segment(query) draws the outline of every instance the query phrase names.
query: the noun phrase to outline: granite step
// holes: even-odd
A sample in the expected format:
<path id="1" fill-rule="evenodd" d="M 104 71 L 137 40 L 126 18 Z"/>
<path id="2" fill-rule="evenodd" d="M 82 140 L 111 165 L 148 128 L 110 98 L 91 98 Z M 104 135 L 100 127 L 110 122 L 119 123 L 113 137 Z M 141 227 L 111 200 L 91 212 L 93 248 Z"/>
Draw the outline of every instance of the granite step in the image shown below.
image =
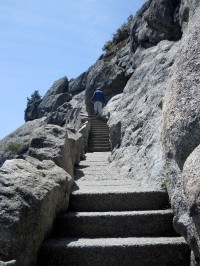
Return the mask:
<path id="1" fill-rule="evenodd" d="M 146 237 L 134 238 L 128 237 L 130 238 L 97 238 L 93 239 L 89 238 L 59 238 L 47 240 L 42 247 L 38 259 L 37 266 L 111 266 L 171 266 L 169 265 L 178 266 L 190 266 L 190 251 L 185 241 L 182 237 Z"/>
<path id="2" fill-rule="evenodd" d="M 177 236 L 174 230 L 172 225 L 173 215 L 172 211 L 168 209 L 168 210 L 141 211 L 117 212 L 70 212 L 63 214 L 59 216 L 56 222 L 55 229 L 55 234 L 59 236 L 66 237 L 80 237 L 91 238 L 114 237 L 137 237 L 152 236 L 156 237 L 161 236 Z"/>
<path id="3" fill-rule="evenodd" d="M 110 152 L 94 152 L 93 154 L 87 153 L 85 161 L 80 162 L 80 164 L 75 170 L 75 181 L 70 198 L 68 212 L 62 214 L 57 218 L 52 236 L 43 243 L 38 259 L 37 266 L 132 266 L 165 266 L 169 265 L 190 266 L 190 250 L 184 239 L 176 235 L 172 224 L 173 214 L 169 207 L 168 194 L 163 190 L 141 190 L 135 182 L 137 180 L 123 179 L 109 164 L 108 159 Z"/>
<path id="4" fill-rule="evenodd" d="M 90 148 L 106 147 L 110 148 L 110 143 L 108 142 L 97 141 L 95 142 L 90 142 L 89 145 Z"/>
<path id="5" fill-rule="evenodd" d="M 85 191 L 77 190 L 73 191 L 70 197 L 69 206 L 69 210 L 80 212 L 80 211 L 87 212 L 98 212 L 103 211 L 101 212 L 112 211 L 124 211 L 147 210 L 161 210 L 166 208 L 169 204 L 168 196 L 166 192 L 161 190 L 162 191 L 116 191 L 116 192 L 112 190 L 110 191 L 107 190 L 101 191 L 99 187 L 99 191 Z"/>
<path id="6" fill-rule="evenodd" d="M 89 144 L 96 143 L 106 143 L 110 144 L 110 142 L 108 138 L 107 139 L 101 138 L 96 138 L 94 139 L 89 139 L 88 142 Z"/>
<path id="7" fill-rule="evenodd" d="M 107 152 L 111 150 L 111 148 L 109 147 L 99 147 L 95 148 L 91 147 L 88 147 L 88 151 L 89 153 L 94 152 Z"/>

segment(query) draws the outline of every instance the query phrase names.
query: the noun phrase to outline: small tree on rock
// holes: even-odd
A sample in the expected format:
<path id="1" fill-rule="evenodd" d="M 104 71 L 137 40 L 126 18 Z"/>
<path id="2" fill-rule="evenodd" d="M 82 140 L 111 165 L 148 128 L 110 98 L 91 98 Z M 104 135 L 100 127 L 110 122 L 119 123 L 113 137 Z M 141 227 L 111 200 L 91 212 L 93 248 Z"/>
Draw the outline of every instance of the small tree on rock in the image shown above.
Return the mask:
<path id="1" fill-rule="evenodd" d="M 38 118 L 38 107 L 40 103 L 42 98 L 38 91 L 39 90 L 35 90 L 31 95 L 31 98 L 27 97 L 27 106 L 25 110 L 25 120 L 26 122 L 29 121 L 33 120 Z"/>
<path id="2" fill-rule="evenodd" d="M 29 105 L 33 103 L 40 102 L 41 98 L 42 98 L 41 95 L 40 95 L 38 90 L 35 90 L 34 93 L 31 94 L 31 98 L 27 97 L 27 105 Z"/>
<path id="3" fill-rule="evenodd" d="M 133 15 L 131 15 L 127 18 L 127 22 L 123 23 L 116 31 L 113 35 L 112 39 L 106 42 L 103 47 L 102 50 L 106 52 L 108 52 L 113 49 L 113 47 L 120 43 L 121 42 L 129 38 L 130 34 L 130 30 L 131 24 L 133 20 Z"/>

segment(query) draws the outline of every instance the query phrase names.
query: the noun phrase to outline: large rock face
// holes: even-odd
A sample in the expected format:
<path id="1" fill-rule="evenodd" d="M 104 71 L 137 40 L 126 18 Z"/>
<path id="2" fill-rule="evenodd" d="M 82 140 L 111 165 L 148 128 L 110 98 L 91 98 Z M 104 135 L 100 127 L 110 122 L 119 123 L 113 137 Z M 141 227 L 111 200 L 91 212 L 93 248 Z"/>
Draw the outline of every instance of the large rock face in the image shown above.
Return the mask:
<path id="1" fill-rule="evenodd" d="M 106 97 L 107 102 L 116 95 L 123 92 L 124 87 L 134 71 L 135 63 L 131 55 L 131 53 L 133 56 L 138 47 L 148 48 L 156 45 L 163 40 L 179 40 L 181 37 L 181 27 L 179 21 L 179 16 L 180 0 L 163 0 L 155 1 L 151 0 L 146 2 L 142 8 L 137 12 L 133 20 L 129 38 L 118 43 L 114 48 L 100 56 L 96 63 L 85 72 L 81 74 L 78 78 L 74 79 L 69 82 L 69 91 L 73 94 L 78 94 L 83 91 L 85 92 L 85 98 L 86 108 L 89 114 L 93 114 L 93 107 L 91 102 L 92 96 L 96 88 L 100 87 Z"/>
<path id="2" fill-rule="evenodd" d="M 15 266 L 20 266 L 24 265 L 29 266 L 34 265 L 39 248 L 44 238 L 51 230 L 54 219 L 59 212 L 67 209 L 70 190 L 72 183 L 72 178 L 62 169 L 57 166 L 51 161 L 45 160 L 41 162 L 31 157 L 26 157 L 26 160 L 18 159 L 8 160 L 0 169 L 0 240 L 0 261 L 5 261 L 16 260 Z"/>
<path id="3" fill-rule="evenodd" d="M 78 134 L 77 139 L 82 138 L 78 132 L 81 127 L 86 121 L 82 121 L 81 113 L 80 112 L 82 107 L 78 105 L 76 101 L 72 101 L 71 103 L 67 102 L 60 106 L 53 112 L 46 114 L 47 116 L 27 122 L 23 125 L 0 141 L 0 167 L 7 159 L 11 159 L 24 154 L 27 154 L 32 137 L 36 134 L 34 131 L 39 128 L 43 126 L 43 129 L 47 124 L 52 125 L 57 125 L 58 127 L 62 127 L 65 133 L 67 129 L 73 130 L 74 134 Z M 79 153 L 82 154 L 83 150 L 81 146 L 79 146 L 80 150 Z M 83 140 L 87 142 L 88 134 L 87 134 Z M 55 142 L 57 137 L 55 134 Z M 70 169 L 70 174 L 72 171 Z M 45 131 L 42 133 L 45 134 Z"/>
<path id="4" fill-rule="evenodd" d="M 139 10 L 134 18 L 131 29 L 131 49 L 134 54 L 139 45 L 146 48 L 151 47 L 157 44 L 163 40 L 179 40 L 181 37 L 181 28 L 179 22 L 179 14 L 180 0 L 151 0 L 146 2 L 140 10 Z"/>
<path id="5" fill-rule="evenodd" d="M 69 93 L 68 85 L 68 81 L 67 76 L 56 81 L 55 82 L 53 85 L 47 92 L 42 99 L 42 100 L 38 107 L 38 116 L 39 118 L 45 116 L 51 112 L 55 112 L 59 106 L 60 106 L 67 102 L 71 99 L 71 95 Z"/>
<path id="6" fill-rule="evenodd" d="M 73 181 L 73 171 L 74 165 L 79 163 L 84 156 L 85 146 L 88 136 L 87 130 L 88 126 L 87 118 L 83 122 L 80 113 L 80 108 L 73 108 L 72 104 L 65 102 L 64 104 L 61 102 L 58 107 L 46 113 L 42 118 L 33 120 L 27 122 L 0 142 L 0 162 L 2 167 L 0 169 L 0 265 L 33 266 L 35 263 L 39 249 L 43 240 L 51 231 L 56 215 L 62 211 L 67 210 L 70 191 Z M 61 88 L 57 87 L 59 94 L 66 88 L 61 86 Z M 55 100 L 51 92 L 49 99 Z M 77 131 L 83 132 L 83 135 Z"/>
<path id="7" fill-rule="evenodd" d="M 70 149 L 68 135 L 66 129 L 58 126 L 52 125 L 48 125 L 40 127 L 34 131 L 34 134 L 30 142 L 28 153 L 29 156 L 39 159 L 40 161 L 47 160 L 51 160 L 55 162 L 58 166 L 64 169 L 71 175 L 73 175 L 73 168 L 72 159 L 70 155 Z M 79 146 L 80 150 L 82 150 L 81 146 L 80 148 Z M 80 162 L 80 157 L 79 160 Z"/>
<path id="8" fill-rule="evenodd" d="M 162 107 L 162 103 L 170 71 L 176 57 L 177 50 L 179 43 L 167 41 L 162 41 L 156 46 L 148 49 L 138 48 L 136 52 L 134 62 L 135 66 L 135 70 L 127 85 L 124 90 L 124 93 L 117 97 L 108 104 L 104 112 L 109 113 L 110 117 L 109 121 L 111 140 L 113 152 L 113 164 L 119 167 L 120 174 L 126 178 L 130 178 L 136 181 L 144 188 L 149 188 L 160 189 L 161 180 L 164 170 L 164 162 L 162 158 L 163 152 L 162 148 L 161 135 Z"/>
<path id="9" fill-rule="evenodd" d="M 0 243 L 0 262 L 5 261 L 16 260 L 15 266 L 19 266 L 23 265 L 30 266 L 34 265 L 41 244 L 45 237 L 50 233 L 54 221 L 58 213 L 67 210 L 70 191 L 73 183 L 73 170 L 74 164 L 78 164 L 81 158 L 84 154 L 84 137 L 74 129 L 73 132 L 69 129 L 55 125 L 45 124 L 35 129 L 29 137 L 30 139 L 26 152 L 15 156 L 18 159 L 6 160 L 0 170 Z"/>
<path id="10" fill-rule="evenodd" d="M 101 56 L 99 60 L 85 72 L 78 77 L 77 79 L 70 81 L 69 86 L 70 92 L 75 93 L 79 92 L 84 90 L 86 109 L 89 114 L 93 114 L 92 96 L 96 88 L 99 87 L 103 92 L 107 101 L 117 94 L 122 92 L 128 80 L 129 76 L 129 71 L 128 73 L 129 68 L 126 70 L 127 63 L 129 60 L 129 51 L 130 43 L 128 43 L 119 50 L 121 51 L 108 55 Z"/>
<path id="11" fill-rule="evenodd" d="M 0 168 L 6 160 L 14 158 L 16 155 L 20 155 L 26 153 L 27 153 L 29 146 L 29 142 L 31 138 L 33 135 L 34 130 L 40 127 L 46 123 L 44 118 L 40 119 L 37 119 L 26 123 L 4 138 L 4 139 L 0 141 Z"/>
<path id="12" fill-rule="evenodd" d="M 46 116 L 51 113 L 57 111 L 58 107 L 62 106 L 65 103 L 71 100 L 71 96 L 69 93 L 68 81 L 67 77 L 64 77 L 60 79 L 56 81 L 55 81 L 51 88 L 49 89 L 42 99 L 38 105 L 37 101 L 36 104 L 32 104 L 31 106 L 28 105 L 25 111 L 25 122 L 29 121 Z"/>
<path id="13" fill-rule="evenodd" d="M 168 189 L 175 215 L 174 224 L 177 229 L 186 239 L 192 248 L 196 256 L 200 259 L 199 232 L 199 221 L 200 217 L 199 206 L 199 168 L 200 120 L 200 60 L 199 56 L 200 52 L 200 5 L 199 1 L 183 1 L 182 6 L 182 14 L 189 14 L 189 18 L 184 17 L 186 23 L 188 19 L 187 25 L 183 23 L 184 28 L 184 32 L 180 47 L 179 53 L 172 70 L 172 76 L 168 86 L 164 104 L 163 139 L 164 148 L 165 150 L 166 172 L 168 183 Z"/>

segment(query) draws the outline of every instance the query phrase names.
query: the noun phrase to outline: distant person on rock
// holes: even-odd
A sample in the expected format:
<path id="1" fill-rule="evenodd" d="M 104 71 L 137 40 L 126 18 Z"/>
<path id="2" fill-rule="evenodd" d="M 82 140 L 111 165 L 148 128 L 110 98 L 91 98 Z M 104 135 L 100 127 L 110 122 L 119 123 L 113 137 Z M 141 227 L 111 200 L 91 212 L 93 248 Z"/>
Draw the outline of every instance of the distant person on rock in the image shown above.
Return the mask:
<path id="1" fill-rule="evenodd" d="M 97 88 L 93 95 L 92 100 L 93 105 L 94 103 L 94 111 L 95 115 L 101 115 L 102 113 L 102 108 L 104 103 L 105 105 L 105 100 L 103 92 L 99 89 L 101 88 Z"/>

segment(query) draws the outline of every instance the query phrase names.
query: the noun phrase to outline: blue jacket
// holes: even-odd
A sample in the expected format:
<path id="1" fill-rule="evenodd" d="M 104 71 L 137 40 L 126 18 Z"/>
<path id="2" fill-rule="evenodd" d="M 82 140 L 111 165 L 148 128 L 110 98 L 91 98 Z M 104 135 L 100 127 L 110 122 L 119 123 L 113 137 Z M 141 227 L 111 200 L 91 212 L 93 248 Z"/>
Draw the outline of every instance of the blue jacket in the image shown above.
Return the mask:
<path id="1" fill-rule="evenodd" d="M 101 101 L 101 102 L 105 102 L 105 99 L 103 94 L 102 91 L 98 90 L 96 90 L 93 95 L 92 100 L 92 102 Z"/>

